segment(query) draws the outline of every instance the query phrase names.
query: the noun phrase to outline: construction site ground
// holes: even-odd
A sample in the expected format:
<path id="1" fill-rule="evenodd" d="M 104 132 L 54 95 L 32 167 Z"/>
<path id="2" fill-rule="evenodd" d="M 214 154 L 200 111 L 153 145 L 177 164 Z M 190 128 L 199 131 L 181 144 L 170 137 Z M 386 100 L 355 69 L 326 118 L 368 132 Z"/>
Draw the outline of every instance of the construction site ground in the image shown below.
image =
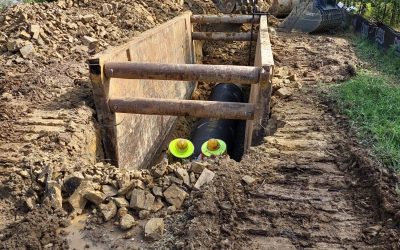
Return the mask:
<path id="1" fill-rule="evenodd" d="M 335 112 L 334 104 L 323 97 L 321 86 L 340 83 L 352 77 L 364 63 L 356 57 L 347 32 L 313 35 L 270 31 L 275 63 L 271 117 L 267 128 L 268 133 L 263 144 L 250 149 L 240 163 L 224 157 L 207 162 L 207 168 L 216 174 L 212 182 L 197 190 L 181 186 L 188 194 L 179 210 L 172 213 L 161 210 L 154 214 L 164 219 L 165 227 L 162 238 L 154 241 L 144 238 L 143 227 L 153 215 L 143 219 L 133 214 L 138 224 L 128 231 L 121 230 L 117 216 L 106 221 L 99 214 L 99 209 L 93 204 L 87 205 L 82 215 L 70 214 L 66 207 L 55 209 L 46 198 L 46 180 L 59 180 L 78 172 L 97 185 L 117 181 L 126 174 L 133 176 L 137 172 L 129 172 L 107 165 L 101 148 L 99 131 L 102 125 L 97 123 L 86 62 L 90 54 L 127 41 L 131 37 L 168 20 L 186 10 L 201 14 L 217 13 L 211 1 L 190 0 L 182 6 L 172 1 L 62 1 L 32 5 L 24 4 L 9 8 L 0 13 L 0 95 L 0 249 L 271 249 L 400 249 L 400 203 L 397 191 L 398 178 L 392 170 L 386 168 L 375 159 L 368 149 L 358 143 L 345 117 Z M 243 64 L 247 62 L 248 44 L 239 42 L 228 44 L 209 43 L 204 46 L 204 63 L 225 64 Z M 34 51 L 24 58 L 19 52 L 9 52 L 6 45 L 9 40 L 17 37 L 31 23 L 40 24 L 48 38 L 33 42 Z M 97 37 L 99 45 L 94 52 L 79 40 L 84 35 Z M 193 99 L 204 99 L 212 85 L 201 84 Z M 145 184 L 157 178 L 141 173 Z M 187 121 L 178 123 L 186 129 L 193 121 Z M 279 22 L 271 17 L 269 25 Z"/>

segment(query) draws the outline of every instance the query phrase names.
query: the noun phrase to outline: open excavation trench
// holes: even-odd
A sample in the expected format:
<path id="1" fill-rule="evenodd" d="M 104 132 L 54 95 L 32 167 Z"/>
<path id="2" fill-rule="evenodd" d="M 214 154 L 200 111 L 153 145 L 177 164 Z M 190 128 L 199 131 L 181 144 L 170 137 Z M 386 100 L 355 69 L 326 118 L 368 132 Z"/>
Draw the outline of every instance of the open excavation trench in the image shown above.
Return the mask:
<path id="1" fill-rule="evenodd" d="M 195 156 L 199 156 L 199 145 L 208 139 L 212 138 L 216 138 L 225 140 L 229 146 L 228 153 L 233 160 L 240 161 L 243 155 L 245 129 L 246 121 L 236 120 L 200 119 L 191 117 L 180 117 L 170 135 L 168 136 L 167 143 L 173 138 L 187 138 L 192 140 L 196 147 Z M 249 42 L 215 42 L 207 41 L 202 44 L 202 63 L 213 65 L 247 65 L 249 58 L 251 63 L 254 61 L 255 47 L 253 42 L 251 52 Z M 230 83 L 208 82 L 199 82 L 193 94 L 192 99 L 197 100 L 209 100 L 213 92 L 212 100 L 225 101 L 248 102 L 250 89 L 248 86 L 244 85 Z M 230 27 L 227 25 L 222 28 L 225 32 L 229 29 L 237 29 L 237 24 Z M 210 29 L 216 31 L 215 27 L 211 26 Z M 217 90 L 213 89 L 218 85 Z M 164 145 L 165 150 L 168 145 Z M 163 150 L 162 154 L 166 153 Z"/>
<path id="2" fill-rule="evenodd" d="M 343 131 L 347 131 L 332 111 L 329 104 L 320 98 L 315 89 L 319 81 L 332 82 L 334 77 L 339 81 L 349 78 L 354 73 L 353 68 L 358 62 L 345 37 L 306 36 L 280 33 L 273 36 L 274 55 L 277 60 L 271 118 L 268 127 L 269 133 L 262 146 L 251 148 L 240 163 L 225 158 L 206 162 L 207 168 L 216 174 L 212 183 L 199 190 L 192 190 L 179 212 L 165 217 L 165 234 L 161 240 L 154 242 L 143 241 L 140 227 L 123 234 L 124 240 L 118 232 L 111 232 L 115 225 L 90 222 L 86 236 L 104 244 L 104 246 L 124 249 L 129 247 L 193 249 L 225 248 L 230 249 L 342 249 L 395 248 L 399 246 L 398 218 L 396 214 L 398 206 L 395 190 L 396 180 L 390 171 L 382 169 L 379 163 L 371 160 L 368 151 L 362 149 Z M 230 60 L 241 62 L 248 52 L 248 46 L 244 43 L 227 44 L 209 43 L 204 46 L 204 62 L 224 63 Z M 321 45 L 321 41 L 330 41 L 330 45 Z M 205 83 L 198 88 L 210 89 Z"/>

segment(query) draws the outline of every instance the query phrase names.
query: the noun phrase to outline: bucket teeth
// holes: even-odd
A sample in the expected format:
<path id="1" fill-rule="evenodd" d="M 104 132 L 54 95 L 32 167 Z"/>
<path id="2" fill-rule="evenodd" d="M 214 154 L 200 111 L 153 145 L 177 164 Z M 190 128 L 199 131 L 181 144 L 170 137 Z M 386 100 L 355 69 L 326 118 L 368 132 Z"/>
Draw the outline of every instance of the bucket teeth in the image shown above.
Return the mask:
<path id="1" fill-rule="evenodd" d="M 236 4 L 236 8 L 237 12 L 244 14 L 251 14 L 254 12 L 252 11 L 257 12 L 259 11 L 258 4 L 258 0 L 237 0 Z"/>
<path id="2" fill-rule="evenodd" d="M 214 4 L 224 13 L 233 13 L 248 14 L 252 14 L 254 9 L 255 12 L 259 12 L 261 10 L 258 6 L 258 0 L 213 0 Z"/>

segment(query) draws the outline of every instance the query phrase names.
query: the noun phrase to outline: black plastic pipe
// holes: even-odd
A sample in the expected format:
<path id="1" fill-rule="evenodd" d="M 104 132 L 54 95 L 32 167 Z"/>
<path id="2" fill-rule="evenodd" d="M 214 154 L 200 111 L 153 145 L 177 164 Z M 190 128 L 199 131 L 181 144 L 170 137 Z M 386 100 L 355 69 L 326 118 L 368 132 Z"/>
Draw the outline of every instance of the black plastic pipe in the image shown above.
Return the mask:
<path id="1" fill-rule="evenodd" d="M 194 154 L 195 158 L 201 154 L 201 147 L 203 143 L 212 138 L 221 139 L 227 144 L 227 152 L 230 157 L 236 161 L 240 161 L 243 154 L 244 146 L 245 121 L 237 120 L 230 120 L 224 119 L 220 120 L 210 119 L 201 119 L 196 125 L 192 132 L 191 138 L 195 148 Z M 214 87 L 209 98 L 210 101 L 237 102 L 244 102 L 244 94 L 241 88 L 234 84 L 221 83 Z"/>

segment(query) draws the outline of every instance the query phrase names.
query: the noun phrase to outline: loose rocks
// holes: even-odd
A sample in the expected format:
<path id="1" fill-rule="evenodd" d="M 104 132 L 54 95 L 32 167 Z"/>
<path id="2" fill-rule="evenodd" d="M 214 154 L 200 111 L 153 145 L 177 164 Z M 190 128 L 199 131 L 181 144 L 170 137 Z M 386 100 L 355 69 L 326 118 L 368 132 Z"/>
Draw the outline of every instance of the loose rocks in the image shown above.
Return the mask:
<path id="1" fill-rule="evenodd" d="M 134 217 L 129 214 L 125 214 L 125 215 L 121 217 L 120 224 L 121 229 L 126 230 L 127 230 L 133 227 L 136 223 Z"/>
<path id="2" fill-rule="evenodd" d="M 100 212 L 101 212 L 106 222 L 112 219 L 117 213 L 117 207 L 114 202 L 113 203 L 112 201 L 107 204 L 103 204 L 99 205 Z"/>
<path id="3" fill-rule="evenodd" d="M 85 199 L 89 200 L 91 202 L 96 205 L 98 205 L 104 202 L 104 200 L 108 197 L 105 194 L 99 191 L 89 190 L 83 195 Z"/>
<path id="4" fill-rule="evenodd" d="M 179 209 L 182 205 L 187 195 L 187 193 L 176 185 L 174 184 L 173 184 L 164 192 L 164 196 L 169 203 Z"/>
<path id="5" fill-rule="evenodd" d="M 276 94 L 280 97 L 284 99 L 289 97 L 293 94 L 292 93 L 288 88 L 284 87 L 276 91 Z"/>
<path id="6" fill-rule="evenodd" d="M 149 220 L 145 226 L 145 237 L 149 239 L 155 240 L 159 240 L 163 237 L 164 225 L 164 220 L 161 218 L 153 218 Z"/>
<path id="7" fill-rule="evenodd" d="M 121 208 L 123 207 L 127 207 L 129 206 L 129 202 L 123 197 L 115 197 L 117 198 L 112 198 L 112 199 L 117 206 L 117 207 Z"/>
<path id="8" fill-rule="evenodd" d="M 203 185 L 211 182 L 215 175 L 215 173 L 207 169 L 204 169 L 197 181 L 194 187 L 197 189 L 200 189 Z"/>
<path id="9" fill-rule="evenodd" d="M 189 175 L 186 169 L 181 168 L 177 168 L 176 173 L 178 177 L 182 179 L 184 184 L 188 186 L 190 185 L 190 182 Z"/>
<path id="10" fill-rule="evenodd" d="M 154 202 L 155 198 L 152 194 L 143 190 L 139 189 L 134 189 L 131 194 L 131 196 L 130 207 L 135 209 L 144 210 L 150 210 Z"/>
<path id="11" fill-rule="evenodd" d="M 243 181 L 248 185 L 252 185 L 256 180 L 256 179 L 250 176 L 246 175 L 244 177 L 243 175 L 242 181 Z"/>

